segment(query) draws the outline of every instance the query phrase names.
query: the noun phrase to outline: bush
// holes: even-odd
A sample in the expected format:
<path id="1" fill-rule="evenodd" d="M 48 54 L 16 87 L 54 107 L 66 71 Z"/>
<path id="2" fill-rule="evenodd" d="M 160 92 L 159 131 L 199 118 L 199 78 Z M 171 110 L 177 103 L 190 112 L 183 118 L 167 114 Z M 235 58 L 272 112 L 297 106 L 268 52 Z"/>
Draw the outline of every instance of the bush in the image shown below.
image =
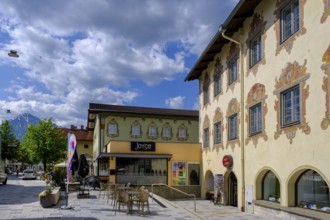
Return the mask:
<path id="1" fill-rule="evenodd" d="M 55 181 L 56 185 L 60 186 L 60 184 L 64 182 L 64 180 L 66 177 L 66 170 L 64 169 L 55 169 L 55 171 L 53 173 L 53 180 Z"/>

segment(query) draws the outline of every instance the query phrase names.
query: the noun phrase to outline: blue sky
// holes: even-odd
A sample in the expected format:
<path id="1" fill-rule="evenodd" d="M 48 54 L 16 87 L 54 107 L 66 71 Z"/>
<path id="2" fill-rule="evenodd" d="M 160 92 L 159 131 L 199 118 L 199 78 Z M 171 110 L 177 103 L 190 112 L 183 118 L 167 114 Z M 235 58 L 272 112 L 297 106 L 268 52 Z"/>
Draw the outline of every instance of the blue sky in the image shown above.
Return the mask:
<path id="1" fill-rule="evenodd" d="M 42 119 L 52 117 L 54 122 L 60 126 L 68 127 L 72 124 L 79 126 L 86 125 L 88 106 L 90 102 L 97 103 L 150 107 L 188 109 L 198 109 L 198 81 L 185 82 L 184 79 L 216 32 L 235 6 L 238 0 L 111 0 L 87 0 L 83 1 L 73 0 L 29 0 L 1 1 L 0 16 L 0 120 L 8 119 L 23 113 L 30 113 Z M 7 55 L 10 50 L 16 50 L 21 57 L 13 58 Z M 7 109 L 11 110 L 12 114 L 6 114 Z"/>

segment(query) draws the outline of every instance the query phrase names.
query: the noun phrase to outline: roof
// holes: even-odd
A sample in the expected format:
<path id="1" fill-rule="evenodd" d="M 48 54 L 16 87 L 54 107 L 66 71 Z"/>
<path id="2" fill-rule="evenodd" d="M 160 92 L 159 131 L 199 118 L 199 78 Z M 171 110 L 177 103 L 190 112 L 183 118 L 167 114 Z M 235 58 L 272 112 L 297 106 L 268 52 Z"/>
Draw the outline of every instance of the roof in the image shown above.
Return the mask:
<path id="1" fill-rule="evenodd" d="M 85 130 L 87 129 L 67 128 L 58 128 L 65 134 L 63 135 L 68 135 L 66 134 L 70 133 L 75 135 L 77 141 L 93 141 L 93 131 Z"/>
<path id="2" fill-rule="evenodd" d="M 88 115 L 88 128 L 91 129 L 89 125 L 89 122 L 95 122 L 95 118 L 91 117 L 89 116 L 93 114 L 107 113 L 105 114 L 114 113 L 121 113 L 138 115 L 161 116 L 181 117 L 184 118 L 188 117 L 191 118 L 196 118 L 197 121 L 199 116 L 199 111 L 195 110 L 172 109 L 158 108 L 141 107 L 135 106 L 127 106 L 115 105 L 103 104 L 91 103 L 89 104 Z"/>
<path id="3" fill-rule="evenodd" d="M 262 0 L 240 0 L 236 6 L 223 24 L 222 24 L 217 32 L 208 45 L 187 76 L 186 75 L 185 81 L 189 81 L 193 80 L 198 79 L 201 74 L 203 70 L 205 70 L 210 62 L 214 60 L 214 56 L 219 53 L 224 45 L 228 43 L 228 40 L 223 37 L 221 33 L 225 30 L 226 35 L 230 37 L 242 27 L 244 21 L 249 17 L 253 15 L 254 10 L 261 1 Z"/>

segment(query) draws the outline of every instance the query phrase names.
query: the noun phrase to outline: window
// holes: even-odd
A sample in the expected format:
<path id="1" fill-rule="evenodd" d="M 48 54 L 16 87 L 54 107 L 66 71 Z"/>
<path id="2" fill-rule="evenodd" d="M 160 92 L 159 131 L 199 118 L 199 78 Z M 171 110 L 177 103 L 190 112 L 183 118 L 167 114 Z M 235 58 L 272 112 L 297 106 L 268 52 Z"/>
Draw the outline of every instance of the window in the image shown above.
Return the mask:
<path id="1" fill-rule="evenodd" d="M 171 129 L 171 127 L 163 127 L 163 133 L 162 131 L 163 135 L 163 138 L 171 138 L 171 132 L 172 134 Z"/>
<path id="2" fill-rule="evenodd" d="M 136 123 L 135 122 L 132 126 L 132 135 L 135 136 L 140 136 L 141 134 L 141 129 L 140 124 Z"/>
<path id="3" fill-rule="evenodd" d="M 222 129 L 221 122 L 218 122 L 214 124 L 214 143 L 216 144 L 220 144 L 222 141 Z"/>
<path id="4" fill-rule="evenodd" d="M 205 128 L 203 134 L 203 138 L 204 136 L 203 141 L 203 146 L 205 147 L 209 147 L 209 128 Z"/>
<path id="5" fill-rule="evenodd" d="M 281 103 L 282 109 L 281 113 L 282 117 L 282 126 L 291 126 L 289 125 L 300 123 L 300 96 L 299 85 L 298 85 L 294 87 L 281 93 Z"/>
<path id="6" fill-rule="evenodd" d="M 229 137 L 228 135 L 229 140 L 237 139 L 238 135 L 237 129 L 238 131 L 237 122 L 238 122 L 237 119 L 237 114 L 235 114 L 229 117 L 229 122 L 228 126 L 230 127 L 228 127 L 229 133 L 228 131 Z"/>
<path id="7" fill-rule="evenodd" d="M 188 167 L 189 181 L 189 185 L 200 185 L 200 164 L 190 164 L 189 162 Z"/>
<path id="8" fill-rule="evenodd" d="M 221 76 L 220 74 L 216 74 L 214 78 L 214 96 L 215 96 L 221 93 L 222 89 L 221 84 Z"/>
<path id="9" fill-rule="evenodd" d="M 250 67 L 254 66 L 254 65 L 262 59 L 261 48 L 262 47 L 261 42 L 261 35 L 259 35 L 253 39 L 250 43 Z"/>
<path id="10" fill-rule="evenodd" d="M 205 79 L 203 87 L 203 102 L 205 106 L 209 101 L 209 78 L 207 74 L 205 77 Z"/>
<path id="11" fill-rule="evenodd" d="M 100 159 L 98 160 L 99 166 L 98 165 L 99 176 L 109 176 L 109 160 L 107 159 Z"/>
<path id="12" fill-rule="evenodd" d="M 249 117 L 250 115 L 249 121 L 250 125 L 249 126 L 249 131 L 250 135 L 254 135 L 254 134 L 262 132 L 262 107 L 261 103 L 259 103 L 253 106 L 249 109 Z"/>
<path id="13" fill-rule="evenodd" d="M 187 137 L 187 130 L 183 125 L 179 127 L 178 132 L 178 138 L 181 140 L 185 140 Z"/>
<path id="14" fill-rule="evenodd" d="M 88 144 L 85 144 L 84 147 L 86 149 L 88 149 Z"/>
<path id="15" fill-rule="evenodd" d="M 312 170 L 308 170 L 300 176 L 296 183 L 296 190 L 297 206 L 306 207 L 304 208 L 321 209 L 321 211 L 323 207 L 329 207 L 330 205 L 329 200 L 330 202 L 329 193 L 329 188 L 327 184 L 321 176 L 316 172 Z"/>
<path id="16" fill-rule="evenodd" d="M 281 42 L 283 42 L 296 32 L 298 31 L 300 27 L 299 13 L 299 0 L 293 0 L 295 1 L 291 1 L 281 12 Z"/>
<path id="17" fill-rule="evenodd" d="M 280 184 L 276 176 L 272 171 L 268 171 L 265 176 L 262 182 L 262 188 L 263 196 L 263 200 L 266 200 L 274 202 L 280 202 Z"/>
<path id="18" fill-rule="evenodd" d="M 153 125 L 150 125 L 148 129 L 148 136 L 153 137 L 157 137 L 157 136 L 158 131 L 157 133 L 157 127 Z"/>
<path id="19" fill-rule="evenodd" d="M 113 122 L 109 123 L 108 127 L 108 131 L 109 135 L 117 135 L 118 133 L 118 127 L 117 123 Z"/>
<path id="20" fill-rule="evenodd" d="M 233 83 L 233 82 L 237 80 L 238 76 L 237 60 L 237 58 L 234 59 L 229 62 L 229 72 L 228 83 L 229 85 Z"/>

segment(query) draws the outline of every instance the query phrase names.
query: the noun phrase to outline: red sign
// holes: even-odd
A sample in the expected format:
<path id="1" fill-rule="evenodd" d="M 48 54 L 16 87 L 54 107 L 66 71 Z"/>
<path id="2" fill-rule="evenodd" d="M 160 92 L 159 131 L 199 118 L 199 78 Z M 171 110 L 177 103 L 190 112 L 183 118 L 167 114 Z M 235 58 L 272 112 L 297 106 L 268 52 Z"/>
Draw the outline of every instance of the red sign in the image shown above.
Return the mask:
<path id="1" fill-rule="evenodd" d="M 232 167 L 233 163 L 233 159 L 232 156 L 229 155 L 225 155 L 222 160 L 223 166 L 227 168 L 228 168 Z"/>

